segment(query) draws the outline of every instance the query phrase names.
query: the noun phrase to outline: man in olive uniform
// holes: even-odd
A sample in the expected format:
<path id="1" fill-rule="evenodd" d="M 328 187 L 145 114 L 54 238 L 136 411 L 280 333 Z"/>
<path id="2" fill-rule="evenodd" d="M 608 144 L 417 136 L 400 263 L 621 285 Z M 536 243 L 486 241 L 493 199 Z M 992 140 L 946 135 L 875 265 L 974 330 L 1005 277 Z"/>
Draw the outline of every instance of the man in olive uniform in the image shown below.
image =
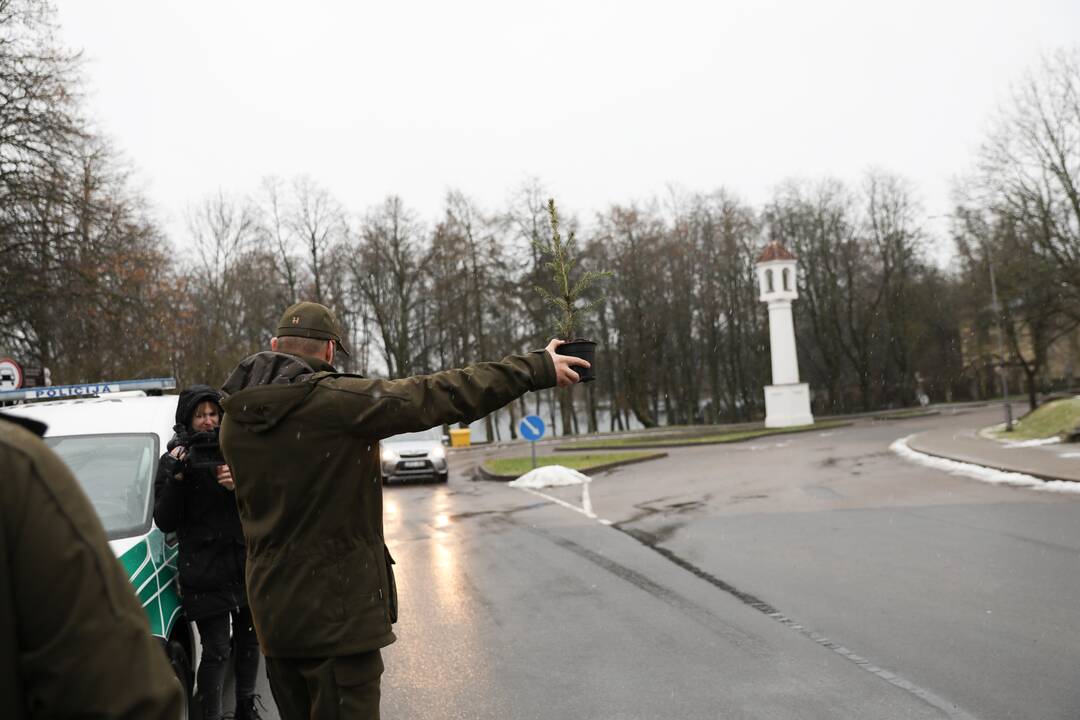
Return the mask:
<path id="1" fill-rule="evenodd" d="M 91 504 L 63 462 L 39 439 L 46 426 L 26 419 L 0 416 L 0 715 L 6 720 L 55 719 L 92 717 L 128 720 L 179 720 L 182 708 L 182 690 L 159 643 L 151 635 L 147 620 L 122 567 L 109 548 L 102 525 Z"/>
<path id="2" fill-rule="evenodd" d="M 304 301 L 285 310 L 269 350 L 244 359 L 226 381 L 221 447 L 233 473 L 248 555 L 247 570 L 248 597 L 275 700 L 284 719 L 379 718 L 380 649 L 396 640 L 391 628 L 397 614 L 395 582 L 383 535 L 379 439 L 445 424 L 477 420 L 529 391 L 578 382 L 573 366 L 589 366 L 586 361 L 554 353 L 558 340 L 537 352 L 429 375 L 396 380 L 377 380 L 336 372 L 332 364 L 336 350 L 347 354 L 334 313 L 322 305 Z"/>

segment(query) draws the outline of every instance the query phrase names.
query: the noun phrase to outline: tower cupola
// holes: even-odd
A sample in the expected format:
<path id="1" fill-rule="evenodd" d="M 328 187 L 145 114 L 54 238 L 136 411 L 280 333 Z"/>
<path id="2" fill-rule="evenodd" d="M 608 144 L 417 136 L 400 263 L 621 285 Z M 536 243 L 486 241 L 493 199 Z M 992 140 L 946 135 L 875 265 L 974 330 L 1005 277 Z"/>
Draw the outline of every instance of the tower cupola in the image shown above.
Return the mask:
<path id="1" fill-rule="evenodd" d="M 798 298 L 796 277 L 797 265 L 797 258 L 782 244 L 778 241 L 772 241 L 765 249 L 755 265 L 760 291 L 760 301 L 767 302 L 780 300 L 789 302 Z"/>

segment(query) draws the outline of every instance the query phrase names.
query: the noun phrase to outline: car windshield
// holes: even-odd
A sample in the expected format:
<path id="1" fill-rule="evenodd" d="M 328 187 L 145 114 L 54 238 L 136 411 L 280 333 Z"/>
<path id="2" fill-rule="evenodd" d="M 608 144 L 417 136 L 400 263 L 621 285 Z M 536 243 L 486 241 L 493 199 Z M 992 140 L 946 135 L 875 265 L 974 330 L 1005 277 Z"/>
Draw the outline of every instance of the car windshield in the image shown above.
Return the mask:
<path id="1" fill-rule="evenodd" d="M 442 435 L 439 428 L 437 427 L 418 432 L 400 434 L 389 438 L 383 441 L 384 443 L 417 442 L 427 441 L 436 442 L 441 442 Z"/>
<path id="2" fill-rule="evenodd" d="M 151 517 L 151 492 L 155 463 L 158 453 L 158 437 L 153 434 L 108 434 L 48 437 L 44 440 L 65 462 L 89 498 L 104 526 L 108 539 L 114 539 L 139 535 L 148 531 Z"/>

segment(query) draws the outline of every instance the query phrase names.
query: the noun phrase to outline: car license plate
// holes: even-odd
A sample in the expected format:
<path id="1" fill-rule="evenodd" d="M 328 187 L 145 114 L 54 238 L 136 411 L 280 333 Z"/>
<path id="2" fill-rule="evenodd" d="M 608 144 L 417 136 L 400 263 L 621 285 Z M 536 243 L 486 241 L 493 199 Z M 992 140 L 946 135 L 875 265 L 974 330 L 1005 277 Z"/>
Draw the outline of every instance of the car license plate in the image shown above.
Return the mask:
<path id="1" fill-rule="evenodd" d="M 413 460 L 404 462 L 404 468 L 421 468 L 426 465 L 426 461 L 420 460 Z"/>

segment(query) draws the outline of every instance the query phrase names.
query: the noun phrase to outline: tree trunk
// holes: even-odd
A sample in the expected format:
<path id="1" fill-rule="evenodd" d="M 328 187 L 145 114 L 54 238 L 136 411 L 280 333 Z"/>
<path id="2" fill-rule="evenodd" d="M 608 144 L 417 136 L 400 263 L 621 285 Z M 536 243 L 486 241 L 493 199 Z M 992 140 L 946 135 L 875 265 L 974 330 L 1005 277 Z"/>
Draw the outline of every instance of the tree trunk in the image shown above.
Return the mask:
<path id="1" fill-rule="evenodd" d="M 558 401 L 562 425 L 562 435 L 566 436 L 575 434 L 576 430 L 574 426 L 573 399 L 571 394 L 572 386 L 562 388 L 557 388 Z"/>
<path id="2" fill-rule="evenodd" d="M 597 404 L 596 400 L 595 383 L 589 383 L 586 387 L 586 403 L 587 407 L 588 433 L 598 433 L 598 427 Z"/>
<path id="3" fill-rule="evenodd" d="M 507 407 L 509 414 L 509 431 L 511 440 L 517 440 L 517 425 L 518 423 L 515 403 L 510 403 Z"/>

